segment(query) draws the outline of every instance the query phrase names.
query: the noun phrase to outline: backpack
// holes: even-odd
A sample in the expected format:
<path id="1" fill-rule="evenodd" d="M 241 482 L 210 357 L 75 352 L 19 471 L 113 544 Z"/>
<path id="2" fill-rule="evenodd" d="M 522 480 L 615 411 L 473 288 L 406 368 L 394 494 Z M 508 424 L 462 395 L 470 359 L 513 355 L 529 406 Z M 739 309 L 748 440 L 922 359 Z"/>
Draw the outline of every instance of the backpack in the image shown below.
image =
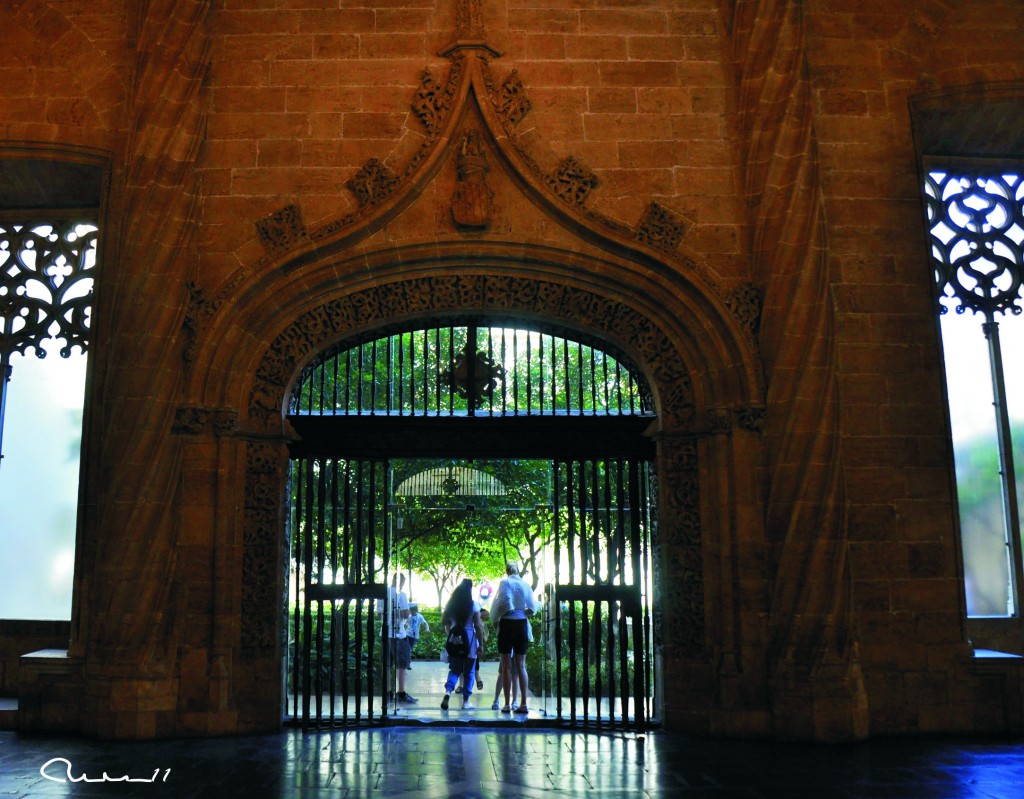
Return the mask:
<path id="1" fill-rule="evenodd" d="M 449 633 L 445 645 L 445 649 L 449 657 L 464 658 L 468 656 L 469 650 L 469 643 L 467 634 L 465 628 L 459 627 L 453 627 Z"/>

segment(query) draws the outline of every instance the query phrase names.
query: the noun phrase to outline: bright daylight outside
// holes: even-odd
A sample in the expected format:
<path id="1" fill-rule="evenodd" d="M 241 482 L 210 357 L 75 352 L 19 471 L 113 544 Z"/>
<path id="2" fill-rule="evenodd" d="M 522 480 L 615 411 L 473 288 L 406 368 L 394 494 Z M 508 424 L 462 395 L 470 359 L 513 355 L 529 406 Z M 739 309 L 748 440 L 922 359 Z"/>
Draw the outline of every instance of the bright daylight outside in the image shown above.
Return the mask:
<path id="1" fill-rule="evenodd" d="M 967 610 L 969 616 L 1011 616 L 1017 612 L 1012 583 L 1014 550 L 1020 547 L 1020 530 L 1013 531 L 1016 542 L 1007 538 L 1004 510 L 992 360 L 983 326 L 986 321 L 996 322 L 1005 390 L 1018 497 L 1022 498 L 1019 476 L 1024 465 L 1024 371 L 1019 365 L 1024 346 L 1024 324 L 1019 303 L 1024 235 L 1024 182 L 1018 174 L 966 178 L 949 171 L 931 171 L 926 184 L 931 242 L 944 313 L 940 316 L 954 452 L 964 560 Z"/>
<path id="2" fill-rule="evenodd" d="M 0 601 L 0 619 L 70 620 L 77 510 L 87 340 L 96 238 L 94 225 L 23 225 L 0 223 L 0 287 L 3 360 L 11 366 L 10 379 L 4 387 L 0 471 Z M 46 354 L 37 358 L 37 347 Z"/>

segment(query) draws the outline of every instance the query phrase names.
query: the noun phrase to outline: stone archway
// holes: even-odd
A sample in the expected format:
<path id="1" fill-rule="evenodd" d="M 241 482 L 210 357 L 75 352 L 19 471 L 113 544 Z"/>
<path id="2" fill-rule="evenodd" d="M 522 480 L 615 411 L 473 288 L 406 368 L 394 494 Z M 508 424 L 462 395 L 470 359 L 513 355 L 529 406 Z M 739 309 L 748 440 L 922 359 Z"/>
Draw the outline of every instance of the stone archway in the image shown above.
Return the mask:
<path id="1" fill-rule="evenodd" d="M 384 326 L 395 319 L 471 310 L 554 320 L 617 342 L 632 354 L 647 374 L 656 395 L 661 426 L 682 434 L 660 447 L 659 482 L 667 488 L 659 492 L 656 570 L 666 563 L 682 578 L 655 584 L 662 599 L 655 612 L 656 635 L 678 653 L 697 656 L 705 650 L 704 574 L 699 507 L 696 448 L 693 437 L 698 433 L 691 381 L 685 366 L 668 336 L 632 307 L 585 290 L 551 282 L 485 275 L 441 275 L 396 282 L 343 296 L 302 313 L 274 339 L 261 358 L 249 395 L 247 414 L 255 427 L 270 429 L 279 423 L 293 380 L 304 364 L 324 347 L 354 331 Z M 242 561 L 241 630 L 241 660 L 272 662 L 279 657 L 282 585 L 282 503 L 287 455 L 283 438 L 247 441 L 245 448 L 245 499 Z"/>

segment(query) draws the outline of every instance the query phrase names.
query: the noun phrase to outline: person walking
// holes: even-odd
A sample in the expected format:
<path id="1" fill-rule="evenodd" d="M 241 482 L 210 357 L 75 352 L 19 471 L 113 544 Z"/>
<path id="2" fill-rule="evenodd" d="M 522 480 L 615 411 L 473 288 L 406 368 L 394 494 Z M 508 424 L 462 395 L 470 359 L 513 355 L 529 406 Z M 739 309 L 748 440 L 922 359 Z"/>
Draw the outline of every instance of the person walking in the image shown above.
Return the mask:
<path id="1" fill-rule="evenodd" d="M 410 640 L 410 669 L 412 668 L 411 664 L 411 660 L 419 640 L 421 628 L 426 633 L 430 634 L 430 625 L 422 614 L 419 613 L 419 608 L 417 604 L 411 604 L 409 609 L 408 628 L 408 636 Z"/>
<path id="2" fill-rule="evenodd" d="M 506 566 L 506 576 L 500 583 L 491 606 L 491 618 L 498 627 L 498 650 L 501 661 L 501 671 L 503 680 L 504 704 L 501 712 L 511 712 L 510 701 L 510 690 L 513 682 L 518 683 L 520 703 L 516 708 L 516 713 L 528 713 L 528 678 L 525 661 L 527 648 L 531 639 L 529 624 L 529 618 L 537 612 L 537 605 L 531 589 L 521 578 L 517 563 L 509 561 Z"/>
<path id="3" fill-rule="evenodd" d="M 476 661 L 480 646 L 485 638 L 486 632 L 480 616 L 480 606 L 473 600 L 471 579 L 464 579 L 455 590 L 444 609 L 441 620 L 449 640 L 458 637 L 462 643 L 462 652 L 456 651 L 454 645 L 448 648 L 449 672 L 445 685 L 445 693 L 440 706 L 444 711 L 449 708 L 450 696 L 460 679 L 464 688 L 462 709 L 470 710 L 474 707 L 470 701 L 473 690 Z"/>

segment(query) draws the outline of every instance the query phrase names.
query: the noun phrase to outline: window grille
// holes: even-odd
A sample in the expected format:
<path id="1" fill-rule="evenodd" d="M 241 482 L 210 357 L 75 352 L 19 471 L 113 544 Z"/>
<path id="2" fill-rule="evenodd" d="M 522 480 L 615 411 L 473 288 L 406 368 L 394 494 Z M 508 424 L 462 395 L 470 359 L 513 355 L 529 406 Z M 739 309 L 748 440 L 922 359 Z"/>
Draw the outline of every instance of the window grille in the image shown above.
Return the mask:
<path id="1" fill-rule="evenodd" d="M 1024 435 L 1024 405 L 1014 414 L 1014 387 L 1022 370 L 1005 366 L 999 321 L 1010 331 L 1022 326 L 1013 319 L 1022 313 L 1020 290 L 1024 272 L 1024 184 L 1020 171 L 977 162 L 936 164 L 925 176 L 924 192 L 931 256 L 940 315 L 973 313 L 983 319 L 974 331 L 955 332 L 958 326 L 950 318 L 942 321 L 960 504 L 968 614 L 974 616 L 1016 616 L 1019 612 L 1018 590 L 1023 579 L 1018 491 L 1014 463 L 1014 439 Z M 970 441 L 963 429 L 968 424 L 955 413 L 953 397 L 964 384 L 975 397 L 986 387 L 973 384 L 957 364 L 971 361 L 956 354 L 979 332 L 985 338 L 994 422 L 993 434 L 987 437 L 992 454 L 992 466 L 977 474 L 978 461 L 985 445 Z"/>
<path id="2" fill-rule="evenodd" d="M 86 359 L 90 343 L 93 273 L 96 262 L 98 230 L 93 220 L 81 219 L 44 219 L 12 214 L 0 219 L 0 413 L 0 504 L 3 509 L 0 549 L 9 557 L 0 560 L 0 583 L 6 586 L 0 605 L 0 618 L 45 619 L 70 617 L 75 540 Z"/>

